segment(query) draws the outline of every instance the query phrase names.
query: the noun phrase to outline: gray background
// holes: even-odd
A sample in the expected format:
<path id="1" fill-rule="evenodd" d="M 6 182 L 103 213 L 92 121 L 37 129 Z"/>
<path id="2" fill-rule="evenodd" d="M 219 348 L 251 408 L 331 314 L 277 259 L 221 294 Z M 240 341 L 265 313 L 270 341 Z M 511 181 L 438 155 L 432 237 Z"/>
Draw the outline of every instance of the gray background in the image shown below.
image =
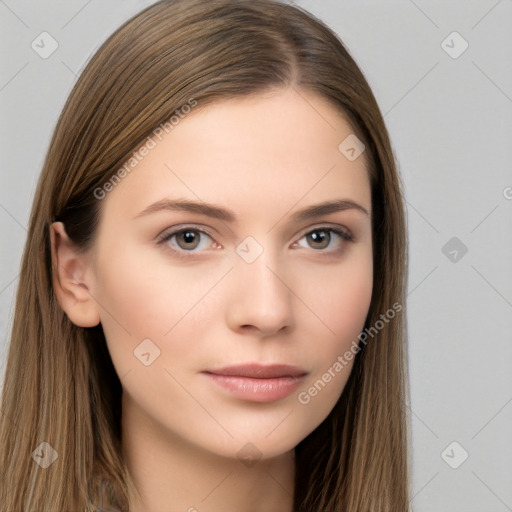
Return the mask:
<path id="1" fill-rule="evenodd" d="M 512 142 L 512 0 L 451 1 L 403 0 L 387 1 L 317 0 L 296 2 L 321 18 L 340 35 L 366 76 L 383 111 L 405 184 L 410 242 L 410 270 L 408 295 L 413 479 L 411 492 L 413 509 L 418 512 L 497 512 L 512 511 L 512 373 L 509 366 L 512 360 Z M 58 115 L 77 75 L 92 52 L 126 19 L 153 2 L 132 0 L 101 2 L 97 0 L 36 1 L 0 0 L 0 93 L 1 123 L 0 220 L 2 239 L 0 254 L 0 362 L 3 376 L 20 261 L 37 177 Z M 59 43 L 56 51 L 44 60 L 30 46 L 46 30 Z M 463 39 L 449 35 L 456 30 Z M 469 46 L 461 55 L 465 39 Z"/>

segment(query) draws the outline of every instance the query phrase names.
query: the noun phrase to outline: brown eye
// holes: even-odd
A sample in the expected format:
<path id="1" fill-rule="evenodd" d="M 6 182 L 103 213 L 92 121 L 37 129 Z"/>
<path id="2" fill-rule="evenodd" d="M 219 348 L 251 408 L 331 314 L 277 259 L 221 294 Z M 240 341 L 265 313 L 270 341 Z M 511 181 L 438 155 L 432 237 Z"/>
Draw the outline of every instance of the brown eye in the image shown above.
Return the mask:
<path id="1" fill-rule="evenodd" d="M 324 249 L 328 247 L 331 240 L 331 234 L 326 230 L 317 230 L 305 235 L 312 248 L 317 249 Z"/>
<path id="2" fill-rule="evenodd" d="M 343 247 L 344 242 L 353 242 L 354 238 L 350 233 L 343 230 L 329 227 L 320 227 L 310 231 L 302 236 L 301 241 L 305 239 L 306 243 L 302 245 L 299 240 L 299 246 L 316 250 L 323 253 L 330 253 L 340 249 Z"/>
<path id="3" fill-rule="evenodd" d="M 186 230 L 175 234 L 176 236 L 176 241 L 179 247 L 186 250 L 189 249 L 195 249 L 198 245 L 200 240 L 200 236 L 197 232 L 190 230 Z"/>
<path id="4" fill-rule="evenodd" d="M 199 229 L 187 228 L 183 228 L 162 234 L 158 239 L 159 243 L 164 243 L 170 246 L 170 248 L 179 253 L 198 253 L 212 245 L 213 240 L 211 236 L 205 232 Z"/>

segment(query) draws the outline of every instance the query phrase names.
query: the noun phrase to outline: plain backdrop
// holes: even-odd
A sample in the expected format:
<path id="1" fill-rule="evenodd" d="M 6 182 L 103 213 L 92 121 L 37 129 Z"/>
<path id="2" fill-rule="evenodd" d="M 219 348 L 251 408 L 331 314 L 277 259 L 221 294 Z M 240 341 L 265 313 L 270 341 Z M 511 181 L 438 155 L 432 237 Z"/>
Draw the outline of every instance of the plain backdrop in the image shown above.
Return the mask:
<path id="1" fill-rule="evenodd" d="M 325 21 L 342 39 L 368 79 L 385 117 L 405 186 L 410 246 L 408 309 L 411 394 L 412 505 L 415 512 L 512 512 L 512 261 L 512 1 L 352 0 L 307 0 L 295 2 Z M 153 2 L 145 0 L 43 0 L 0 0 L 0 149 L 0 224 L 1 228 L 0 271 L 0 363 L 3 376 L 19 268 L 36 183 L 56 120 L 77 76 L 92 53 L 123 21 Z M 32 48 L 45 31 L 59 46 L 45 59 Z"/>

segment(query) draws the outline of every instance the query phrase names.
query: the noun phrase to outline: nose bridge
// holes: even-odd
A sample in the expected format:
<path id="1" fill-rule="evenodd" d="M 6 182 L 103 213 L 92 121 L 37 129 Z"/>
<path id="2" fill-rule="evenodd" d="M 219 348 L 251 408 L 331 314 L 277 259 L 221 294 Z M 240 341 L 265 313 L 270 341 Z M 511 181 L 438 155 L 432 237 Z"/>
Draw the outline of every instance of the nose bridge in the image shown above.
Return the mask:
<path id="1" fill-rule="evenodd" d="M 286 326 L 291 326 L 293 321 L 292 312 L 292 293 L 286 285 L 286 272 L 276 253 L 268 248 L 264 247 L 253 239 L 242 242 L 237 248 L 236 262 L 233 277 L 236 281 L 235 290 L 230 307 L 229 318 L 232 328 L 238 328 L 244 326 L 254 326 L 267 335 L 274 333 Z"/>

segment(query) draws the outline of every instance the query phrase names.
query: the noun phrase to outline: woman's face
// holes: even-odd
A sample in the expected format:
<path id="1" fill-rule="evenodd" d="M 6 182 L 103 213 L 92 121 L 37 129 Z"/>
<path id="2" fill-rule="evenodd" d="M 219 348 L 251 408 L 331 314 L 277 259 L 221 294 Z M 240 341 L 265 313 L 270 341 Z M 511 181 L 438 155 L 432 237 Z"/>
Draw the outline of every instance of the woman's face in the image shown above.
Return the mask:
<path id="1" fill-rule="evenodd" d="M 363 153 L 359 158 L 351 138 L 352 128 L 332 106 L 313 93 L 289 89 L 256 97 L 221 101 L 201 110 L 199 104 L 147 152 L 138 164 L 101 199 L 101 219 L 91 257 L 91 273 L 87 285 L 99 314 L 113 363 L 123 386 L 123 415 L 128 408 L 148 433 L 228 457 L 269 458 L 291 450 L 324 420 L 340 397 L 354 362 L 344 357 L 363 328 L 372 293 L 371 191 Z M 352 201 L 361 207 L 319 209 L 314 216 L 314 206 L 337 201 Z"/>

